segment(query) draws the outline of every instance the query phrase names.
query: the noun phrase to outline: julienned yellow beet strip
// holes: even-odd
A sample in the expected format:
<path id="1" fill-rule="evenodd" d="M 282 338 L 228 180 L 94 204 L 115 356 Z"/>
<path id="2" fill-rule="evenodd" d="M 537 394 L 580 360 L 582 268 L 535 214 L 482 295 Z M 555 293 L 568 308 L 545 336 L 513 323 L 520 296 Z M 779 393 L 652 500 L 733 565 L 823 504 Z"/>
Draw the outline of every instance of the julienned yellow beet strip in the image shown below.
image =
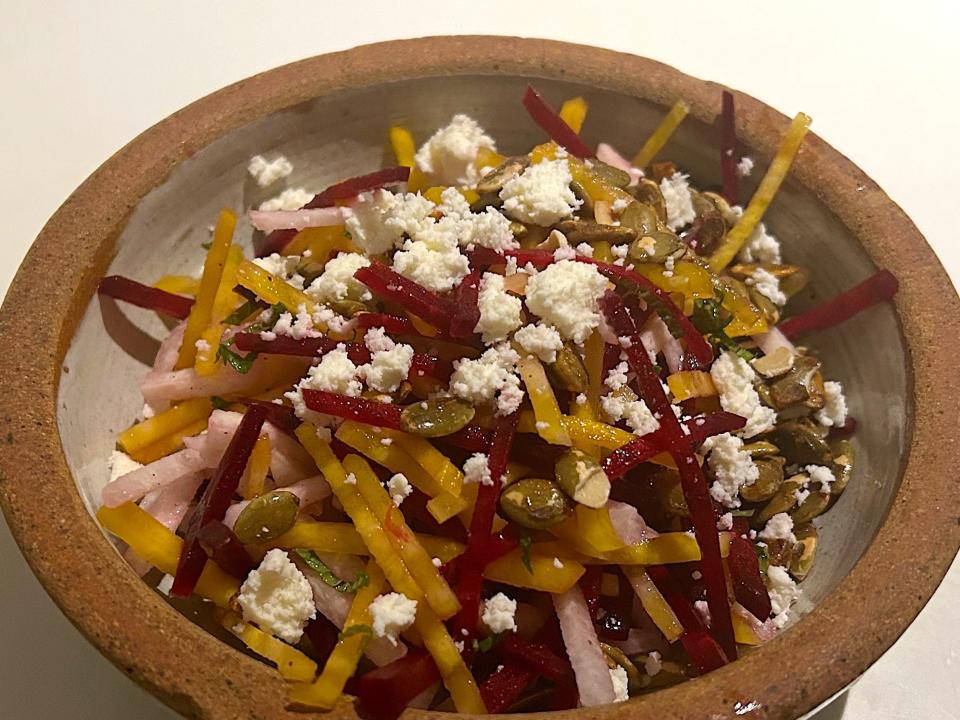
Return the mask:
<path id="1" fill-rule="evenodd" d="M 669 140 L 679 125 L 689 112 L 689 106 L 682 100 L 677 100 L 667 114 L 661 121 L 633 159 L 632 164 L 641 169 L 646 167 Z"/>
<path id="2" fill-rule="evenodd" d="M 370 604 L 385 588 L 386 583 L 384 575 L 375 561 L 370 560 L 365 568 L 370 582 L 357 591 L 344 624 L 344 631 L 328 657 L 321 674 L 314 682 L 293 684 L 289 690 L 289 697 L 293 702 L 308 706 L 332 709 L 342 694 L 346 682 L 356 671 L 358 663 L 370 638 L 369 628 L 373 625 L 369 609 Z M 357 628 L 362 631 L 351 633 L 350 628 Z"/>
<path id="3" fill-rule="evenodd" d="M 368 555 L 369 551 L 360 535 L 352 524 L 343 522 L 332 522 L 300 520 L 288 531 L 265 546 L 285 549 L 306 548 L 320 552 L 356 555 Z M 432 557 L 436 557 L 445 563 L 463 553 L 464 547 L 462 543 L 442 537 L 417 533 L 417 540 Z"/>
<path id="4" fill-rule="evenodd" d="M 407 567 L 414 580 L 422 591 L 427 602 L 440 618 L 447 619 L 460 610 L 460 602 L 432 562 L 432 556 L 427 552 L 407 525 L 401 511 L 387 493 L 366 461 L 359 457 L 350 455 L 343 461 L 344 469 L 356 477 L 356 487 L 374 515 L 387 532 L 387 537 Z"/>
<path id="5" fill-rule="evenodd" d="M 184 369 L 194 365 L 197 350 L 196 344 L 205 329 L 210 325 L 217 291 L 231 245 L 236 223 L 236 216 L 231 211 L 223 209 L 220 213 L 210 248 L 207 254 L 199 287 L 195 302 L 187 319 L 184 335 L 175 369 Z"/>
<path id="6" fill-rule="evenodd" d="M 486 709 L 475 681 L 443 624 L 426 603 L 422 593 L 399 556 L 384 534 L 384 530 L 354 486 L 347 483 L 346 473 L 327 443 L 317 437 L 316 428 L 309 424 L 303 424 L 295 431 L 301 443 L 311 455 L 326 478 L 335 494 L 394 589 L 410 598 L 418 600 L 417 617 L 415 627 L 438 667 L 445 686 L 450 693 L 457 711 L 467 713 L 485 713 Z"/>
<path id="7" fill-rule="evenodd" d="M 97 518 L 102 527 L 125 542 L 138 557 L 166 574 L 175 575 L 184 541 L 131 501 L 114 508 L 102 507 L 97 513 Z M 239 589 L 239 582 L 208 559 L 194 592 L 224 608 L 229 607 L 231 599 Z"/>
<path id="8" fill-rule="evenodd" d="M 283 249 L 282 254 L 287 255 L 303 255 L 306 250 L 310 251 L 311 262 L 323 265 L 335 251 L 348 252 L 356 252 L 356 248 L 347 236 L 343 225 L 313 228 L 306 228 L 297 233 Z"/>
<path id="9" fill-rule="evenodd" d="M 462 487 L 463 479 L 463 474 L 444 454 L 430 443 L 427 439 L 399 431 L 385 429 L 381 430 L 383 436 L 391 440 L 418 463 L 428 474 L 432 476 L 443 490 L 453 495 L 458 496 Z"/>
<path id="10" fill-rule="evenodd" d="M 631 584 L 643 607 L 654 623 L 669 642 L 674 642 L 683 634 L 684 630 L 667 602 L 648 575 L 643 567 L 637 566 L 623 566 L 622 570 Z"/>
<path id="11" fill-rule="evenodd" d="M 525 356 L 518 362 L 517 367 L 529 395 L 535 418 L 535 431 L 548 443 L 559 445 L 570 446 L 572 442 L 569 434 L 561 421 L 562 417 L 555 395 L 544 370 L 543 366 L 537 358 L 532 356 Z"/>
<path id="12" fill-rule="evenodd" d="M 178 294 L 195 296 L 199 288 L 199 281 L 193 277 L 181 275 L 165 275 L 154 283 L 154 287 L 171 293 Z"/>
<path id="13" fill-rule="evenodd" d="M 302 305 L 310 312 L 317 304 L 306 294 L 249 260 L 242 260 L 238 268 L 238 280 L 239 284 L 255 293 L 263 300 L 271 305 L 281 303 L 292 313 L 296 313 Z"/>
<path id="14" fill-rule="evenodd" d="M 271 457 L 271 444 L 269 436 L 264 433 L 259 436 L 251 452 L 244 475 L 241 480 L 240 491 L 241 496 L 247 500 L 253 499 L 264 492 L 268 472 L 270 467 Z"/>
<path id="15" fill-rule="evenodd" d="M 236 245 L 230 245 L 220 278 L 211 313 L 210 326 L 205 329 L 201 335 L 201 342 L 197 349 L 195 361 L 195 369 L 198 375 L 208 377 L 216 373 L 218 366 L 217 360 L 219 348 L 224 330 L 223 321 L 238 305 L 238 297 L 233 290 L 237 283 L 237 271 L 239 264 L 243 259 L 242 249 Z"/>
<path id="16" fill-rule="evenodd" d="M 709 259 L 710 269 L 717 273 L 721 272 L 734 258 L 746 242 L 760 221 L 786 177 L 812 121 L 810 117 L 803 113 L 798 113 L 794 118 L 786 133 L 782 139 L 777 151 L 760 184 L 740 218 Z"/>
<path id="17" fill-rule="evenodd" d="M 416 146 L 412 134 L 405 127 L 394 126 L 389 129 L 389 137 L 398 165 L 412 168 L 407 183 L 408 192 L 416 192 L 426 188 L 426 179 L 415 163 Z"/>
<path id="18" fill-rule="evenodd" d="M 131 455 L 161 440 L 167 436 L 198 421 L 206 420 L 214 410 L 211 401 L 207 398 L 197 398 L 183 401 L 156 415 L 132 426 L 118 435 L 118 443 L 125 452 Z"/>
<path id="19" fill-rule="evenodd" d="M 274 663 L 282 677 L 287 680 L 298 681 L 310 681 L 316 676 L 317 664 L 303 653 L 285 642 L 246 623 L 236 614 L 231 612 L 226 614 L 222 620 L 221 625 L 241 640 L 249 649 Z"/>
<path id="20" fill-rule="evenodd" d="M 208 418 L 201 418 L 195 422 L 176 430 L 153 443 L 130 454 L 133 459 L 142 464 L 148 464 L 175 452 L 183 447 L 183 438 L 198 435 L 208 427 Z"/>
<path id="21" fill-rule="evenodd" d="M 584 98 L 579 96 L 564 101 L 559 112 L 561 119 L 576 133 L 580 133 L 588 111 L 588 105 Z"/>
<path id="22" fill-rule="evenodd" d="M 585 571 L 583 564 L 565 557 L 561 558 L 561 565 L 558 569 L 555 563 L 556 556 L 531 553 L 530 560 L 532 571 L 528 570 L 523 560 L 522 551 L 516 549 L 487 565 L 483 574 L 486 579 L 507 585 L 556 594 L 566 592 L 578 581 Z"/>

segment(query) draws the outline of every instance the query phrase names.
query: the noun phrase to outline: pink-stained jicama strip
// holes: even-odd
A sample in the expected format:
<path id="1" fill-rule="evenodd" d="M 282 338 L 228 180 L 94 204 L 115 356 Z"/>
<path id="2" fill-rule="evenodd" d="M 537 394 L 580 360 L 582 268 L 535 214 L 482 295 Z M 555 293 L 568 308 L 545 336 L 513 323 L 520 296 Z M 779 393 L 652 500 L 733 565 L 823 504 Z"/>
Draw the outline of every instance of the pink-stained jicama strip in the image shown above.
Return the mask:
<path id="1" fill-rule="evenodd" d="M 621 641 L 610 641 L 612 645 L 618 648 L 628 655 L 634 655 L 643 652 L 657 651 L 665 652 L 669 647 L 660 632 L 653 627 L 645 627 L 643 628 L 631 628 L 626 639 Z"/>
<path id="2" fill-rule="evenodd" d="M 172 532 L 176 532 L 202 481 L 207 475 L 207 471 L 200 471 L 185 476 L 145 495 L 140 504 L 141 509 L 146 511 Z"/>
<path id="3" fill-rule="evenodd" d="M 269 436 L 271 447 L 270 471 L 274 481 L 278 487 L 288 486 L 316 474 L 316 465 L 301 445 L 288 435 L 268 422 L 264 424 L 263 431 Z M 216 410 L 210 416 L 203 452 L 204 459 L 210 467 L 215 467 L 219 462 L 243 416 L 240 412 Z"/>
<path id="4" fill-rule="evenodd" d="M 161 343 L 154 361 L 153 370 L 159 372 L 169 372 L 173 370 L 179 353 L 179 349 L 183 339 L 186 323 L 181 322 L 171 330 Z"/>
<path id="5" fill-rule="evenodd" d="M 634 506 L 610 499 L 606 504 L 611 524 L 616 532 L 626 544 L 630 545 L 656 537 L 658 533 L 647 525 L 643 518 Z"/>
<path id="6" fill-rule="evenodd" d="M 316 475 L 291 484 L 277 488 L 291 493 L 298 497 L 301 510 L 328 497 L 331 493 L 330 488 L 322 475 Z M 240 501 L 230 506 L 225 515 L 223 522 L 226 526 L 232 529 L 238 516 L 250 501 Z"/>
<path id="7" fill-rule="evenodd" d="M 291 553 L 291 557 L 303 573 L 312 589 L 316 609 L 339 629 L 343 629 L 355 593 L 344 593 L 336 590 L 326 583 L 295 553 Z M 365 651 L 367 657 L 379 667 L 406 656 L 407 646 L 400 640 L 395 647 L 385 638 L 372 637 Z M 355 556 L 329 553 L 317 553 L 318 557 L 339 577 L 345 579 L 354 579 L 365 566 L 364 562 Z"/>
<path id="8" fill-rule="evenodd" d="M 769 641 L 777 634 L 778 630 L 773 618 L 762 622 L 744 607 L 738 603 L 734 602 L 731 609 L 733 613 L 738 615 L 745 620 L 760 641 L 765 642 Z"/>
<path id="9" fill-rule="evenodd" d="M 611 166 L 624 171 L 630 175 L 631 179 L 630 185 L 635 186 L 644 175 L 642 170 L 634 166 L 612 146 L 602 142 L 598 144 L 596 153 L 597 159 Z"/>
<path id="10" fill-rule="evenodd" d="M 155 407 L 164 403 L 199 397 L 226 396 L 237 394 L 257 385 L 270 383 L 278 363 L 289 363 L 295 361 L 290 358 L 263 356 L 255 361 L 247 374 L 241 374 L 226 366 L 218 368 L 215 374 L 208 376 L 200 376 L 191 368 L 167 372 L 150 371 L 141 382 L 140 388 L 146 402 Z M 303 365 L 305 371 L 310 360 L 304 360 Z"/>
<path id="11" fill-rule="evenodd" d="M 640 334 L 641 341 L 649 354 L 655 356 L 659 354 L 663 354 L 668 370 L 672 373 L 680 371 L 684 351 L 682 346 L 659 316 L 654 314 L 646 322 Z"/>
<path id="12" fill-rule="evenodd" d="M 781 347 L 787 348 L 792 354 L 796 354 L 796 348 L 792 342 L 777 327 L 772 327 L 768 332 L 751 336 L 766 356 L 771 354 Z"/>
<path id="13" fill-rule="evenodd" d="M 574 585 L 571 589 L 562 594 L 552 596 L 567 653 L 574 671 L 580 698 L 580 704 L 585 707 L 613 703 L 616 697 L 611 676 L 587 605 L 579 586 Z"/>
<path id="14" fill-rule="evenodd" d="M 194 450 L 188 448 L 167 456 L 145 466 L 126 474 L 107 484 L 102 491 L 101 500 L 108 507 L 117 507 L 128 501 L 137 501 L 148 493 L 206 469 L 206 465 L 202 456 Z"/>
<path id="15" fill-rule="evenodd" d="M 285 211 L 250 211 L 249 216 L 254 227 L 264 232 L 287 229 L 302 230 L 306 228 L 341 225 L 351 213 L 349 208 L 331 207 Z"/>

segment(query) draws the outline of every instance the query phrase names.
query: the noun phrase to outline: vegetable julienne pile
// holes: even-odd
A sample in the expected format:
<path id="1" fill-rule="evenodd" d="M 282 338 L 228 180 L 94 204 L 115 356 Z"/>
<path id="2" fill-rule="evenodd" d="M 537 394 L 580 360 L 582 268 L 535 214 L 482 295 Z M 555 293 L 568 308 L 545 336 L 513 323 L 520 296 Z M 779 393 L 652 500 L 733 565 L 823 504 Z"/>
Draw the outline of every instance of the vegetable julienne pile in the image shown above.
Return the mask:
<path id="1" fill-rule="evenodd" d="M 897 282 L 884 270 L 832 301 L 782 321 L 782 306 L 808 282 L 809 271 L 781 262 L 779 244 L 760 222 L 800 147 L 810 119 L 798 114 L 750 202 L 741 211 L 736 183 L 754 164 L 737 156 L 732 95 L 723 94 L 720 149 L 723 192 L 700 192 L 669 162 L 652 163 L 688 110 L 679 101 L 630 163 L 603 142 L 594 152 L 578 137 L 588 106 L 578 97 L 555 113 L 531 87 L 522 103 L 551 139 L 522 157 L 504 157 L 474 120 L 459 114 L 418 150 L 403 127 L 389 130 L 398 165 L 337 184 L 316 195 L 290 188 L 249 215 L 261 236 L 257 258 L 249 261 L 233 240 L 237 217 L 222 210 L 199 279 L 169 275 L 151 287 L 115 275 L 102 280 L 99 292 L 178 320 L 141 385 L 145 418 L 120 434 L 98 519 L 130 548 L 127 557 L 141 575 L 158 568 L 163 592 L 213 602 L 224 629 L 279 669 L 294 705 L 330 709 L 349 691 L 366 717 L 393 718 L 409 705 L 477 713 L 566 708 L 615 702 L 718 668 L 771 637 L 784 624 L 817 549 L 815 517 L 827 510 L 851 478 L 853 426 L 839 382 L 824 381 L 817 356 L 790 339 L 832 326 L 894 294 Z M 249 170 L 265 188 L 291 172 L 290 162 L 255 157 Z"/>

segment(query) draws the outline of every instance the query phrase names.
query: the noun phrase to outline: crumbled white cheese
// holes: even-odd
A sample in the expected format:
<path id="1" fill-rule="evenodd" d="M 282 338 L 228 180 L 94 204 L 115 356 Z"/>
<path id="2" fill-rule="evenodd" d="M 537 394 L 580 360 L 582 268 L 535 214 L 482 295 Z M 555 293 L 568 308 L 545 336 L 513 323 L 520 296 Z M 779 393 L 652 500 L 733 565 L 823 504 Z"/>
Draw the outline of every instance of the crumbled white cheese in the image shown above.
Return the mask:
<path id="1" fill-rule="evenodd" d="M 611 251 L 613 255 L 617 258 L 622 260 L 622 259 L 626 258 L 629 251 L 629 244 L 619 244 L 611 246 Z"/>
<path id="2" fill-rule="evenodd" d="M 397 646 L 397 636 L 412 625 L 416 617 L 417 601 L 409 598 L 401 593 L 393 592 L 376 597 L 370 604 L 368 608 L 371 616 L 373 632 L 376 637 L 385 638 L 393 645 Z"/>
<path id="3" fill-rule="evenodd" d="M 826 427 L 843 426 L 847 420 L 848 409 L 841 383 L 834 381 L 825 381 L 824 386 L 824 396 L 825 404 L 823 408 L 816 413 L 815 417 L 820 424 Z"/>
<path id="4" fill-rule="evenodd" d="M 632 400 L 625 400 L 615 395 L 608 394 L 601 398 L 601 408 L 607 416 L 609 422 L 614 423 L 624 419 L 635 434 L 643 436 L 659 429 L 660 424 L 642 399 Z"/>
<path id="5" fill-rule="evenodd" d="M 413 234 L 432 221 L 428 216 L 436 209 L 433 203 L 419 195 L 411 194 L 394 194 L 386 190 L 381 189 L 376 191 L 361 193 L 351 207 L 352 213 L 345 220 L 346 229 L 350 233 L 353 244 L 367 255 L 376 255 L 385 253 L 396 245 L 405 234 Z"/>
<path id="6" fill-rule="evenodd" d="M 743 263 L 781 264 L 781 258 L 780 243 L 775 237 L 767 232 L 765 224 L 760 222 L 748 238 L 738 255 L 738 260 Z"/>
<path id="7" fill-rule="evenodd" d="M 582 203 L 570 188 L 572 177 L 567 160 L 544 160 L 525 169 L 523 173 L 508 180 L 500 191 L 504 212 L 513 219 L 523 222 L 544 226 L 549 226 L 571 215 Z"/>
<path id="8" fill-rule="evenodd" d="M 288 312 L 281 313 L 277 319 L 272 331 L 261 333 L 261 337 L 269 333 L 275 336 L 279 335 L 291 337 L 298 340 L 310 337 L 318 337 L 323 334 L 315 326 L 315 317 L 302 305 L 298 307 L 296 316 Z"/>
<path id="9" fill-rule="evenodd" d="M 728 512 L 721 515 L 718 519 L 717 525 L 717 529 L 721 531 L 727 530 L 731 530 L 733 527 L 733 517 L 731 512 Z"/>
<path id="10" fill-rule="evenodd" d="M 707 462 L 713 474 L 715 481 L 710 488 L 711 497 L 717 502 L 728 508 L 740 507 L 739 491 L 741 487 L 753 484 L 759 476 L 759 470 L 749 454 L 743 450 L 743 443 L 741 439 L 728 433 L 724 433 L 705 440 L 701 448 L 701 453 L 708 453 Z"/>
<path id="11" fill-rule="evenodd" d="M 757 375 L 747 362 L 732 352 L 726 351 L 721 354 L 710 368 L 710 374 L 719 393 L 722 409 L 747 419 L 747 424 L 736 434 L 749 438 L 772 429 L 776 420 L 776 411 L 761 404 L 759 396 L 753 385 Z"/>
<path id="12" fill-rule="evenodd" d="M 259 567 L 251 572 L 243 583 L 237 596 L 237 602 L 241 608 L 244 620 L 255 624 L 262 630 L 290 643 L 299 641 L 307 621 L 316 616 L 312 590 L 308 581 L 282 549 L 271 549 L 264 557 Z"/>
<path id="13" fill-rule="evenodd" d="M 248 172 L 256 181 L 259 186 L 264 188 L 272 184 L 277 181 L 290 175 L 293 169 L 292 165 L 286 157 L 281 155 L 271 161 L 266 160 L 263 156 L 258 154 L 252 157 L 249 162 L 247 168 Z"/>
<path id="14" fill-rule="evenodd" d="M 558 558 L 560 557 L 554 557 L 553 562 L 553 566 L 557 569 L 561 569 L 564 567 L 564 563 Z"/>
<path id="15" fill-rule="evenodd" d="M 294 255 L 284 256 L 277 253 L 274 253 L 268 256 L 253 259 L 254 264 L 275 276 L 299 288 L 303 288 L 303 278 L 295 273 L 300 261 L 300 256 Z"/>
<path id="16" fill-rule="evenodd" d="M 504 275 L 509 276 L 515 275 L 518 271 L 518 265 L 516 257 L 510 255 L 506 261 Z"/>
<path id="17" fill-rule="evenodd" d="M 644 662 L 644 669 L 646 674 L 652 677 L 658 674 L 662 669 L 661 654 L 656 651 L 651 651 L 648 655 Z"/>
<path id="18" fill-rule="evenodd" d="M 310 368 L 307 376 L 302 379 L 294 390 L 284 394 L 293 404 L 298 417 L 305 420 L 309 411 L 303 401 L 302 389 L 312 389 L 356 397 L 362 393 L 362 384 L 357 378 L 357 366 L 349 359 L 345 346 L 340 343 L 335 349 L 325 354 L 320 363 Z"/>
<path id="19" fill-rule="evenodd" d="M 618 664 L 617 667 L 609 670 L 610 675 L 614 690 L 615 695 L 614 702 L 623 702 L 629 700 L 629 679 L 626 670 Z"/>
<path id="20" fill-rule="evenodd" d="M 386 483 L 387 490 L 396 506 L 400 507 L 402 502 L 414 491 L 406 476 L 401 473 L 396 473 Z"/>
<path id="21" fill-rule="evenodd" d="M 438 184 L 467 186 L 477 184 L 478 172 L 475 162 L 480 148 L 496 149 L 494 141 L 475 120 L 464 114 L 456 114 L 449 124 L 437 130 L 416 153 L 415 160 L 418 168 L 434 182 Z"/>
<path id="22" fill-rule="evenodd" d="M 831 469 L 825 466 L 811 465 L 807 465 L 804 469 L 808 475 L 810 482 L 820 483 L 820 492 L 825 493 L 829 493 L 831 485 L 836 482 L 836 478 Z"/>
<path id="23" fill-rule="evenodd" d="M 773 620 L 777 627 L 783 627 L 788 619 L 790 607 L 800 594 L 800 590 L 787 571 L 782 567 L 771 564 L 767 570 L 766 582 L 774 616 Z"/>
<path id="24" fill-rule="evenodd" d="M 396 346 L 395 341 L 387 335 L 383 327 L 369 328 L 364 336 L 364 344 L 371 353 L 393 350 Z"/>
<path id="25" fill-rule="evenodd" d="M 108 460 L 108 465 L 110 476 L 110 482 L 114 481 L 118 478 L 144 466 L 125 453 L 115 449 L 111 454 Z"/>
<path id="26" fill-rule="evenodd" d="M 711 624 L 711 617 L 708 603 L 704 600 L 698 600 L 693 603 L 694 608 L 702 623 L 708 628 Z"/>
<path id="27" fill-rule="evenodd" d="M 403 243 L 402 249 L 393 256 L 393 267 L 396 272 L 435 292 L 445 292 L 453 288 L 470 271 L 467 257 L 461 254 L 458 246 L 456 221 L 446 222 L 449 218 L 442 218 L 439 222 L 415 234 L 415 237 L 425 239 L 407 240 Z"/>
<path id="28" fill-rule="evenodd" d="M 499 592 L 484 602 L 482 617 L 482 621 L 492 633 L 501 633 L 509 631 L 516 632 L 517 628 L 515 621 L 515 616 L 517 608 L 517 601 L 508 597 L 503 592 Z"/>
<path id="29" fill-rule="evenodd" d="M 437 568 L 442 568 L 443 564 L 442 560 L 438 557 L 433 557 L 431 560 L 432 565 Z"/>
<path id="30" fill-rule="evenodd" d="M 588 257 L 593 257 L 594 250 L 593 246 L 588 243 L 584 242 L 576 246 L 576 253 Z"/>
<path id="31" fill-rule="evenodd" d="M 614 391 L 618 390 L 626 385 L 628 380 L 628 373 L 629 367 L 627 362 L 623 361 L 616 366 L 610 369 L 607 376 L 604 381 L 604 385 Z"/>
<path id="32" fill-rule="evenodd" d="M 594 265 L 565 260 L 551 265 L 530 279 L 526 288 L 526 304 L 531 311 L 558 329 L 562 336 L 579 344 L 584 342 L 591 332 L 601 322 L 597 303 L 607 289 L 607 280 Z"/>
<path id="33" fill-rule="evenodd" d="M 299 210 L 311 201 L 314 197 L 314 193 L 309 192 L 303 188 L 288 188 L 284 190 L 277 196 L 260 203 L 258 210 L 267 212 Z"/>
<path id="34" fill-rule="evenodd" d="M 580 393 L 575 397 L 575 401 L 577 405 L 583 405 L 587 403 L 587 397 L 584 393 Z"/>
<path id="35" fill-rule="evenodd" d="M 760 266 L 753 271 L 752 276 L 746 279 L 746 284 L 754 286 L 759 293 L 767 298 L 777 306 L 782 306 L 786 304 L 788 298 L 785 293 L 781 290 L 779 278 Z"/>
<path id="36" fill-rule="evenodd" d="M 483 453 L 474 453 L 471 457 L 466 460 L 463 467 L 464 483 L 478 483 L 484 485 L 492 485 L 493 482 L 488 463 L 488 456 Z"/>
<path id="37" fill-rule="evenodd" d="M 206 340 L 201 338 L 195 342 L 195 347 L 198 353 L 207 353 L 211 351 L 211 345 Z"/>
<path id="38" fill-rule="evenodd" d="M 501 275 L 487 272 L 482 276 L 478 296 L 479 320 L 473 331 L 481 334 L 483 342 L 488 345 L 506 339 L 510 333 L 522 325 L 521 315 L 522 303 L 520 299 L 504 291 L 504 279 Z"/>
<path id="39" fill-rule="evenodd" d="M 787 540 L 791 542 L 796 542 L 796 537 L 793 532 L 794 523 L 792 518 L 786 513 L 777 513 L 770 518 L 763 529 L 758 536 L 761 539 L 766 541 L 779 540 Z"/>
<path id="40" fill-rule="evenodd" d="M 675 231 L 691 223 L 697 217 L 692 202 L 692 196 L 687 175 L 676 172 L 671 177 L 663 178 L 660 184 L 660 189 L 664 199 L 667 215 L 667 224 L 670 230 Z"/>
<path id="41" fill-rule="evenodd" d="M 414 354 L 413 348 L 406 344 L 396 344 L 389 350 L 378 350 L 372 353 L 370 362 L 358 368 L 358 373 L 371 388 L 383 392 L 392 392 L 398 389 L 409 374 Z"/>
<path id="42" fill-rule="evenodd" d="M 483 404 L 498 396 L 498 415 L 508 415 L 516 410 L 523 398 L 523 391 L 519 388 L 520 382 L 514 369 L 520 357 L 505 343 L 493 348 L 488 348 L 479 359 L 461 359 L 453 362 L 454 370 L 450 379 L 450 390 L 452 394 L 476 404 Z"/>
<path id="43" fill-rule="evenodd" d="M 736 167 L 737 173 L 740 177 L 746 177 L 750 175 L 753 169 L 755 164 L 752 158 L 748 156 L 743 156 L 738 163 Z"/>
<path id="44" fill-rule="evenodd" d="M 370 260 L 360 253 L 339 253 L 336 257 L 329 260 L 324 267 L 324 273 L 316 278 L 306 290 L 307 295 L 319 302 L 329 303 L 345 299 L 360 300 L 369 292 L 365 286 L 353 277 L 357 270 L 370 265 Z"/>
<path id="45" fill-rule="evenodd" d="M 521 328 L 514 334 L 513 339 L 520 344 L 524 351 L 534 354 L 544 363 L 555 363 L 557 353 L 563 346 L 562 338 L 556 329 L 547 324 L 541 322 L 536 324 L 529 324 Z"/>

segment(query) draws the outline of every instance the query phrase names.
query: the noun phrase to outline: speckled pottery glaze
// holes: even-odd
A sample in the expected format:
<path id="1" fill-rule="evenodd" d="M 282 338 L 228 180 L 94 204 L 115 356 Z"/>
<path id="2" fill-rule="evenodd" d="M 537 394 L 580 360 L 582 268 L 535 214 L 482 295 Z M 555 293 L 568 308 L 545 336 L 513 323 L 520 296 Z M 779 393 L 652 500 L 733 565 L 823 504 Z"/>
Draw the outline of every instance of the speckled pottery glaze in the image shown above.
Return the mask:
<path id="1" fill-rule="evenodd" d="M 203 630 L 138 578 L 92 519 L 116 431 L 128 425 L 141 408 L 136 385 L 165 329 L 152 314 L 95 301 L 95 283 L 107 270 L 145 280 L 198 267 L 208 226 L 222 205 L 239 211 L 262 199 L 245 174 L 246 159 L 257 152 L 283 152 L 297 168 L 289 183 L 318 190 L 331 181 L 375 169 L 385 161 L 387 125 L 402 122 L 421 140 L 457 111 L 474 115 L 507 152 L 521 152 L 544 138 L 518 102 L 529 80 L 553 102 L 582 93 L 592 108 L 583 134 L 589 144 L 603 139 L 629 152 L 643 140 L 672 102 L 684 97 L 692 112 L 662 155 L 676 161 L 702 187 L 719 184 L 716 133 L 721 88 L 644 58 L 559 42 L 500 37 L 444 37 L 384 43 L 305 60 L 249 78 L 194 103 L 145 132 L 101 166 L 49 220 L 20 269 L 0 311 L 0 345 L 9 349 L 0 373 L 0 497 L 7 520 L 36 575 L 69 619 L 121 670 L 186 716 L 217 719 L 303 717 L 286 708 L 284 685 L 274 670 Z M 766 222 L 781 239 L 788 260 L 815 268 L 815 281 L 793 309 L 801 309 L 857 283 L 880 266 L 894 271 L 902 285 L 895 301 L 809 340 L 821 352 L 830 376 L 842 380 L 860 429 L 855 439 L 859 463 L 854 480 L 836 507 L 822 519 L 822 553 L 804 588 L 799 620 L 768 644 L 710 675 L 623 704 L 550 714 L 561 720 L 795 718 L 824 702 L 856 678 L 896 640 L 933 593 L 960 545 L 960 496 L 952 473 L 960 458 L 951 423 L 960 389 L 954 361 L 960 353 L 960 302 L 937 258 L 905 214 L 857 167 L 815 135 L 810 135 Z M 789 120 L 746 94 L 736 93 L 738 135 L 745 150 L 764 168 Z M 355 717 L 351 703 L 344 700 L 331 717 Z M 409 710 L 406 717 L 428 717 L 435 713 Z M 250 238 L 250 224 L 241 222 L 241 237 Z M 742 190 L 752 192 L 758 172 Z"/>

